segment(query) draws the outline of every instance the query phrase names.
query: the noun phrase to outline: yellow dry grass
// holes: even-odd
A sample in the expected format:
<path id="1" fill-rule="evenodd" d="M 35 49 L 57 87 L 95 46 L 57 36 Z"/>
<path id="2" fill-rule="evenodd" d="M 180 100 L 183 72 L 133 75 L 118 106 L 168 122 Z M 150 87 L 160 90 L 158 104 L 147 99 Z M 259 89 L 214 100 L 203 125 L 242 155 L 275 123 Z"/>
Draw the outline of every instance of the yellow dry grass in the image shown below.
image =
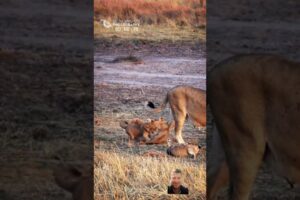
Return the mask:
<path id="1" fill-rule="evenodd" d="M 205 199 L 206 189 L 206 166 L 198 162 L 176 159 L 171 159 L 167 157 L 161 158 L 157 158 L 145 157 L 138 155 L 125 154 L 109 151 L 95 152 L 94 174 L 95 194 L 95 200 L 110 200 L 114 199 L 135 200 L 144 200 L 149 199 L 153 200 L 174 199 L 191 199 L 200 200 Z M 168 185 L 171 171 L 176 168 L 180 168 L 183 172 L 184 176 L 184 185 L 189 188 L 190 194 L 188 195 L 168 195 L 166 190 Z"/>
<path id="2" fill-rule="evenodd" d="M 203 9 L 202 4 L 200 0 L 135 0 L 94 0 L 94 6 L 95 18 L 110 19 L 129 20 L 133 20 L 137 19 L 143 24 L 168 24 L 171 22 L 177 25 L 182 26 L 198 26 L 205 23 L 205 9 Z"/>

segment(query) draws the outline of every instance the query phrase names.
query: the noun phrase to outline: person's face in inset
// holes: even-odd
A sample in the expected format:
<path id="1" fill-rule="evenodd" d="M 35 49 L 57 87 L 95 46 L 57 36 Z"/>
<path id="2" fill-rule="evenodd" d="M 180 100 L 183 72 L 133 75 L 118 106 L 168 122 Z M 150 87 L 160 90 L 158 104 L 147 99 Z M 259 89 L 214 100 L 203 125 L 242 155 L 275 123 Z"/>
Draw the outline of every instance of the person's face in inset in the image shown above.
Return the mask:
<path id="1" fill-rule="evenodd" d="M 181 174 L 179 173 L 172 173 L 171 180 L 171 185 L 175 188 L 179 188 L 181 184 Z"/>

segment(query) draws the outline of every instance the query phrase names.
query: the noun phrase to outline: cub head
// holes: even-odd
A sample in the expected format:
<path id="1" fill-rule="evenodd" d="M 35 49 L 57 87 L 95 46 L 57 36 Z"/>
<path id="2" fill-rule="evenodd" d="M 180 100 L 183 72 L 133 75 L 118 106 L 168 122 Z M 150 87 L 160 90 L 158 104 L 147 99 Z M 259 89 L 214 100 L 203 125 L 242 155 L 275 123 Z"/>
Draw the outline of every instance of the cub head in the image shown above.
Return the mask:
<path id="1" fill-rule="evenodd" d="M 194 157 L 195 160 L 196 158 L 196 157 L 199 153 L 200 149 L 199 146 L 195 145 L 188 144 L 187 147 L 187 151 L 189 155 Z"/>
<path id="2" fill-rule="evenodd" d="M 160 127 L 160 120 L 147 120 L 147 122 L 143 124 L 143 129 L 144 133 L 142 134 L 146 137 L 149 137 L 149 135 L 157 131 Z"/>

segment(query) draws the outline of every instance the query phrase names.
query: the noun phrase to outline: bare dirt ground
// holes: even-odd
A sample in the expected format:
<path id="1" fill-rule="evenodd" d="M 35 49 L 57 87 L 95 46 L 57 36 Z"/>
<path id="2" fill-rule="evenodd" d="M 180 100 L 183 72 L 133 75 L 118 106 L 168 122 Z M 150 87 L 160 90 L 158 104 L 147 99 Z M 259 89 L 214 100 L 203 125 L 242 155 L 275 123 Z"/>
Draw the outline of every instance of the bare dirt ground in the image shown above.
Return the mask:
<path id="1" fill-rule="evenodd" d="M 300 40 L 299 36 L 300 28 L 298 25 L 300 3 L 297 1 L 239 1 L 233 0 L 222 2 L 213 0 L 209 2 L 208 19 L 207 37 L 208 59 L 208 72 L 213 68 L 215 64 L 233 55 L 247 53 L 269 53 L 282 55 L 288 58 L 299 61 L 299 50 Z M 272 200 L 281 199 L 300 199 L 300 187 L 291 188 L 287 181 L 275 175 L 267 169 L 263 167 L 258 176 L 255 183 L 252 195 L 252 199 L 268 199 Z M 208 152 L 210 148 L 210 136 L 208 135 Z M 208 133 L 210 127 L 208 124 Z"/>
<path id="2" fill-rule="evenodd" d="M 177 85 L 190 85 L 199 88 L 206 89 L 206 74 L 205 43 L 198 41 L 178 41 L 174 42 L 166 40 L 162 42 L 149 41 L 145 40 L 133 45 L 131 41 L 116 38 L 108 44 L 105 39 L 101 38 L 94 44 L 96 49 L 94 60 L 94 85 L 95 83 L 94 99 L 95 128 L 95 155 L 104 153 L 123 156 L 137 160 L 133 165 L 139 166 L 139 160 L 142 163 L 149 163 L 149 159 L 143 158 L 142 154 L 150 150 L 153 150 L 165 154 L 167 145 L 142 145 L 129 148 L 127 145 L 128 137 L 125 132 L 119 125 L 119 120 L 126 120 L 134 118 L 149 119 L 147 118 L 155 119 L 160 118 L 161 114 L 153 114 L 144 108 L 144 102 L 150 100 L 156 103 L 161 103 L 168 90 Z M 181 166 L 185 172 L 188 167 L 192 169 L 189 176 L 194 180 L 185 179 L 189 184 L 191 195 L 188 197 L 176 197 L 180 199 L 205 199 L 205 161 L 205 151 L 203 151 L 196 161 L 188 158 L 184 159 L 179 159 L 168 157 L 160 164 L 162 169 L 166 168 L 169 170 L 171 166 Z M 148 198 L 161 199 L 170 198 L 166 196 L 166 186 L 168 182 L 169 171 L 165 171 L 162 178 L 165 181 L 160 181 L 158 176 L 153 176 L 154 181 L 152 184 L 158 185 L 156 189 L 147 191 L 147 187 L 148 179 L 140 180 L 136 189 L 129 184 L 116 183 L 111 183 L 110 188 L 114 185 L 120 184 L 121 189 L 120 193 L 123 193 L 123 187 L 129 187 L 128 196 L 124 199 L 146 199 Z M 191 122 L 186 122 L 183 133 L 185 141 L 189 143 L 205 145 L 205 133 L 197 130 L 192 126 Z M 141 59 L 142 63 L 136 64 L 129 62 L 123 62 L 111 63 L 116 58 L 122 56 L 129 56 L 129 51 L 131 55 Z M 101 181 L 95 184 L 95 195 L 101 199 L 102 195 L 112 196 L 113 191 L 107 191 L 97 192 L 97 188 L 101 188 Z M 145 176 L 150 172 L 153 167 L 157 168 L 157 159 L 153 159 L 145 169 L 136 167 L 138 171 L 145 170 Z M 162 115 L 167 120 L 173 120 L 169 108 Z M 103 172 L 98 163 L 95 167 L 95 175 L 97 180 L 97 171 Z M 198 176 L 200 171 L 204 173 L 202 177 Z M 109 162 L 104 160 L 99 162 Z"/>

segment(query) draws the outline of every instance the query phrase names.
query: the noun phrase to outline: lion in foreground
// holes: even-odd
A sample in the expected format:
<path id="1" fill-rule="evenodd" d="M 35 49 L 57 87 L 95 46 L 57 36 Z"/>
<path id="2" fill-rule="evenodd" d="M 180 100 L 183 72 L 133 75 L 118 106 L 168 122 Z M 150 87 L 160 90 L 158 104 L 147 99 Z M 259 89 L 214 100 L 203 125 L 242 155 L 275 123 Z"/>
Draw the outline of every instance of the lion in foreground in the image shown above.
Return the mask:
<path id="1" fill-rule="evenodd" d="M 185 120 L 187 117 L 191 119 L 194 125 L 199 128 L 203 128 L 206 127 L 206 95 L 205 91 L 193 87 L 187 86 L 177 86 L 169 91 L 165 97 L 163 102 L 157 109 L 153 103 L 149 101 L 145 104 L 156 112 L 160 112 L 165 109 L 167 104 L 169 103 L 175 123 L 175 133 L 176 139 L 178 143 L 185 143 L 182 136 L 182 131 Z"/>
<path id="2" fill-rule="evenodd" d="M 248 200 L 251 192 L 252 186 L 262 162 L 265 162 L 278 174 L 284 177 L 292 183 L 300 183 L 300 152 L 299 154 L 300 140 L 300 64 L 286 59 L 279 56 L 269 55 L 243 55 L 230 58 L 217 65 L 208 75 L 207 91 L 208 99 L 208 103 L 212 111 L 216 126 L 213 133 L 213 143 L 211 147 L 212 152 L 208 158 L 208 200 L 216 199 L 219 190 L 228 183 L 230 184 L 229 195 L 229 200 Z"/>

